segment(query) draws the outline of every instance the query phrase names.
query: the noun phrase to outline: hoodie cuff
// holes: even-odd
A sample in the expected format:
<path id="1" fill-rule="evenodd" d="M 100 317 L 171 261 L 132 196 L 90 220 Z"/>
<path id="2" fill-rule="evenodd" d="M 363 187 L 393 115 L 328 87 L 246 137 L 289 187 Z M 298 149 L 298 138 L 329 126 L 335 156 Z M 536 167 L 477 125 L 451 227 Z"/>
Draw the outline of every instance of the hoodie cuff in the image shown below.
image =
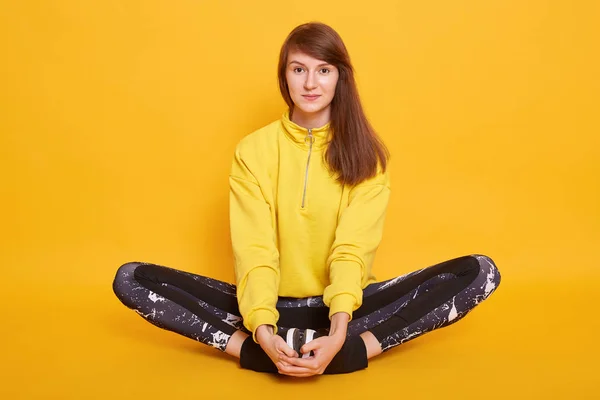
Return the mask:
<path id="1" fill-rule="evenodd" d="M 335 313 L 341 312 L 345 312 L 350 316 L 350 320 L 352 320 L 352 315 L 355 308 L 356 303 L 356 299 L 353 295 L 344 293 L 337 295 L 331 299 L 330 306 L 329 316 L 330 320 Z"/>
<path id="2" fill-rule="evenodd" d="M 278 319 L 276 315 L 269 310 L 259 309 L 252 313 L 249 317 L 244 323 L 247 329 L 252 332 L 252 335 L 254 342 L 258 343 L 256 336 L 256 331 L 259 326 L 264 325 L 269 325 L 273 326 L 275 335 L 277 332 L 277 321 Z"/>

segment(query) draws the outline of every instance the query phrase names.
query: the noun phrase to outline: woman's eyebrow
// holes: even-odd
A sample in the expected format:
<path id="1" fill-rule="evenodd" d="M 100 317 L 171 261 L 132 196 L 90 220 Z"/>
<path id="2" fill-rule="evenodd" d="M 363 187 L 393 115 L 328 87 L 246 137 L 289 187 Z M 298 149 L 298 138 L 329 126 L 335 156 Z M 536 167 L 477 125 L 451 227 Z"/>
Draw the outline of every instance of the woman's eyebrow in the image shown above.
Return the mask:
<path id="1" fill-rule="evenodd" d="M 290 61 L 289 64 L 291 64 L 295 63 L 303 66 L 306 67 L 306 65 L 298 61 L 294 60 Z M 331 64 L 327 63 L 322 63 L 316 66 L 319 67 L 324 66 L 328 66 Z"/>

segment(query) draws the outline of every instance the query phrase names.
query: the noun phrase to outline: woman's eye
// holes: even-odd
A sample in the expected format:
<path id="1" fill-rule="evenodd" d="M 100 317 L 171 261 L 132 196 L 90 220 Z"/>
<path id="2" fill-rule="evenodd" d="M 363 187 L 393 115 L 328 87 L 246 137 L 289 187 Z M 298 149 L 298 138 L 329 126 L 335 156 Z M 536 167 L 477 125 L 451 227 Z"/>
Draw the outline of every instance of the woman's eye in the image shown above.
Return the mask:
<path id="1" fill-rule="evenodd" d="M 327 74 L 331 71 L 327 68 L 322 68 L 321 71 L 323 74 Z"/>
<path id="2" fill-rule="evenodd" d="M 294 72 L 298 72 L 296 73 L 302 72 L 302 68 L 300 67 L 296 67 L 295 69 L 294 67 Z"/>

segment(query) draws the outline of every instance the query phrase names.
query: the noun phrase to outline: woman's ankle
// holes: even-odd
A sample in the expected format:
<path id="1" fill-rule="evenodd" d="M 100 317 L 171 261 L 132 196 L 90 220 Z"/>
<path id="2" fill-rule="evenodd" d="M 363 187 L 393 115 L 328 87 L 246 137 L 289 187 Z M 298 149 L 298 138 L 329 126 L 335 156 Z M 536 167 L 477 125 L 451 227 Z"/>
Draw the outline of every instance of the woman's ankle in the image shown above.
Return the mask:
<path id="1" fill-rule="evenodd" d="M 240 358 L 242 343 L 250 336 L 245 333 L 241 331 L 236 331 L 230 338 L 225 349 L 225 353 L 233 356 L 237 358 Z"/>
<path id="2" fill-rule="evenodd" d="M 365 331 L 360 336 L 364 342 L 367 352 L 367 359 L 370 359 L 382 353 L 381 345 L 377 339 L 370 331 Z"/>

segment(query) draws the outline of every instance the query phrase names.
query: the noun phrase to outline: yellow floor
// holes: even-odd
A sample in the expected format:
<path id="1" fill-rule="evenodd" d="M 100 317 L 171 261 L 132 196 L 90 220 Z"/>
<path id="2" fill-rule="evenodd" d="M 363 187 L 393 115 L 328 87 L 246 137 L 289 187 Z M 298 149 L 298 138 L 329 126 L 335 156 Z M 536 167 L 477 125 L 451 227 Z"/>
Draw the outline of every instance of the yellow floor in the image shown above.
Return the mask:
<path id="1" fill-rule="evenodd" d="M 249 2 L 191 1 L 19 1 L 0 1 L 0 399 L 267 399 L 600 399 L 598 296 L 600 277 L 600 152 L 598 24 L 598 1 L 569 2 L 497 0 L 343 2 L 262 0 Z M 228 174 L 235 144 L 247 134 L 279 117 L 285 109 L 276 85 L 276 58 L 285 36 L 295 25 L 314 19 L 329 23 L 341 33 L 351 54 L 365 111 L 391 152 L 392 193 L 382 242 L 373 271 L 382 280 L 465 254 L 482 253 L 495 259 L 503 278 L 497 291 L 460 322 L 420 337 L 372 361 L 368 369 L 349 375 L 297 380 L 240 370 L 235 360 L 192 341 L 154 327 L 119 303 L 110 288 L 117 267 L 128 261 L 149 261 L 232 282 L 234 276 L 228 224 Z"/>
<path id="2" fill-rule="evenodd" d="M 596 283 L 576 277 L 560 279 L 541 276 L 534 280 L 520 279 L 509 272 L 522 268 L 534 260 L 503 260 L 507 267 L 500 287 L 492 296 L 457 324 L 422 336 L 371 361 L 367 370 L 343 376 L 328 376 L 307 380 L 269 376 L 240 369 L 235 361 L 213 349 L 154 327 L 120 304 L 113 295 L 110 286 L 109 258 L 98 256 L 85 263 L 73 260 L 81 268 L 104 271 L 98 282 L 78 285 L 51 276 L 62 267 L 56 264 L 43 265 L 46 276 L 32 276 L 25 292 L 19 284 L 4 284 L 3 340 L 4 345 L 2 398 L 95 398 L 165 397 L 170 398 L 235 398 L 243 393 L 246 398 L 262 398 L 270 391 L 284 392 L 289 399 L 301 399 L 319 392 L 319 398 L 371 398 L 374 394 L 404 397 L 473 399 L 486 398 L 523 398 L 592 399 L 597 397 L 598 324 L 593 303 L 598 293 Z M 572 272 L 576 265 L 588 262 L 575 254 L 567 261 L 536 257 L 535 262 L 547 265 L 557 264 Z M 15 263 L 21 269 L 33 266 Z M 35 257 L 42 265 L 44 257 Z"/>

